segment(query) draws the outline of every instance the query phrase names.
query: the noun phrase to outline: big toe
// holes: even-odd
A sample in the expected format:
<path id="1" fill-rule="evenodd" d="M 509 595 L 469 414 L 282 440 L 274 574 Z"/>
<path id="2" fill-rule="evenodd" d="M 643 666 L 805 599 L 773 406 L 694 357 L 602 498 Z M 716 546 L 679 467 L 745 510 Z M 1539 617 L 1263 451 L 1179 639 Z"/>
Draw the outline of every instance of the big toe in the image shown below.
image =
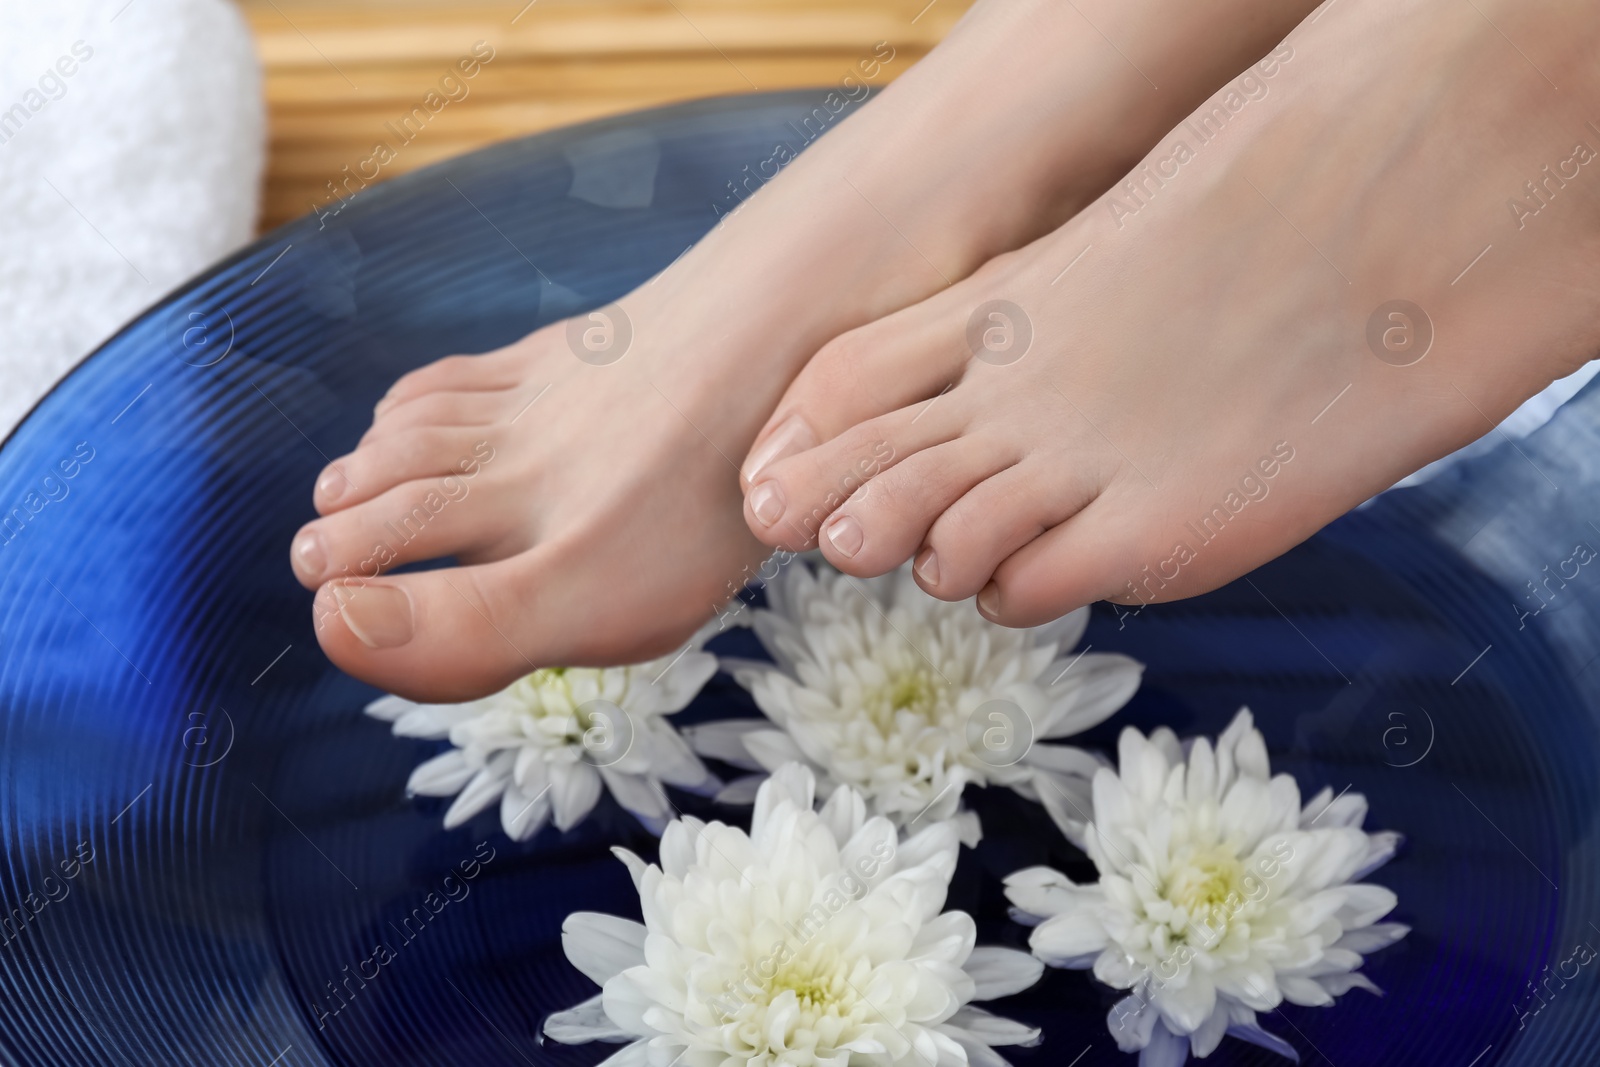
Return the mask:
<path id="1" fill-rule="evenodd" d="M 863 422 L 934 397 L 954 383 L 970 355 L 946 317 L 919 304 L 840 336 L 820 349 L 791 384 L 765 428 L 761 431 L 741 468 L 741 480 L 748 488 L 766 467 L 829 441 Z"/>
<path id="2" fill-rule="evenodd" d="M 324 584 L 312 604 L 317 638 L 328 657 L 345 672 L 392 693 L 427 702 L 452 702 L 473 698 L 498 689 L 539 666 L 523 649 L 532 645 L 522 610 L 507 594 L 508 584 L 524 576 L 525 569 L 510 561 L 475 567 L 446 569 L 365 580 L 342 580 Z"/>
<path id="3" fill-rule="evenodd" d="M 457 702 L 484 696 L 543 666 L 564 665 L 593 658 L 592 652 L 573 636 L 606 624 L 594 616 L 594 606 L 568 602 L 552 568 L 550 555 L 536 550 L 507 560 L 481 565 L 327 583 L 319 589 L 313 607 L 317 638 L 327 656 L 346 673 L 392 693 L 423 702 Z M 672 640 L 664 638 L 658 651 L 671 650 Z"/>

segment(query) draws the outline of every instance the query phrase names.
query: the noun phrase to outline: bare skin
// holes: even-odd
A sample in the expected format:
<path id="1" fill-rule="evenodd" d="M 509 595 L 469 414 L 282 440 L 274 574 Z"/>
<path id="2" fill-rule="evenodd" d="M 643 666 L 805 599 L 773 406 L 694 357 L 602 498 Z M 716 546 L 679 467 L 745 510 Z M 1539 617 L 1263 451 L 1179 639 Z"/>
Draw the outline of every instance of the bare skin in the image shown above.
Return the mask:
<path id="1" fill-rule="evenodd" d="M 1600 353 L 1600 125 L 1600 12 L 1565 0 L 1527 4 L 1345 1 L 1299 28 L 1270 60 L 1224 90 L 1171 133 L 1123 183 L 1058 230 L 924 302 L 838 338 L 807 365 L 776 410 L 747 462 L 746 521 L 766 545 L 796 549 L 818 544 L 831 563 L 856 576 L 878 575 L 914 556 L 918 582 L 936 597 L 976 597 L 984 615 L 1005 625 L 1032 626 L 1100 598 L 1131 604 L 1175 599 L 1211 590 L 1285 551 L 1375 492 L 1485 432 L 1532 394 Z M 995 320 L 979 310 L 999 299 L 1016 306 Z M 794 440 L 826 442 L 809 450 L 770 445 Z M 860 457 L 888 453 L 893 460 L 863 466 Z"/>
<path id="2" fill-rule="evenodd" d="M 1182 115 L 1280 37 L 1310 8 L 1304 1 L 1226 0 L 1205 9 L 1168 0 L 1051 2 L 983 0 L 935 53 L 822 139 L 658 279 L 621 301 L 635 335 L 623 359 L 601 367 L 577 359 L 560 324 L 484 356 L 452 357 L 401 378 L 381 404 L 362 444 L 319 477 L 314 500 L 321 517 L 298 533 L 290 557 L 300 582 L 314 590 L 318 639 L 331 659 L 350 674 L 415 700 L 460 700 L 493 691 L 535 667 L 638 661 L 676 648 L 748 579 L 768 552 L 741 520 L 737 464 L 800 367 L 829 339 L 924 299 L 1067 220 L 1134 163 Z M 462 566 L 417 573 L 390 573 L 395 566 L 450 555 Z M 1193 46 L 1219 14 L 1231 27 L 1209 51 Z"/>

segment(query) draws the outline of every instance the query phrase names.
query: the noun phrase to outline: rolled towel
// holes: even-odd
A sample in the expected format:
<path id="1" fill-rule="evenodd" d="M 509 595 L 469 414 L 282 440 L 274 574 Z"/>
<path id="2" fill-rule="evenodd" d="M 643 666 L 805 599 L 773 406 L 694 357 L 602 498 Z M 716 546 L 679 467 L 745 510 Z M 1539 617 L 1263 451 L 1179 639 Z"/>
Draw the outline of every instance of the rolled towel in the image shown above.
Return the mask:
<path id="1" fill-rule="evenodd" d="M 254 230 L 265 151 L 261 76 L 248 29 L 232 3 L 221 0 L 0 0 L 0 432 L 9 432 L 36 400 L 79 359 L 170 290 L 251 238 Z"/>

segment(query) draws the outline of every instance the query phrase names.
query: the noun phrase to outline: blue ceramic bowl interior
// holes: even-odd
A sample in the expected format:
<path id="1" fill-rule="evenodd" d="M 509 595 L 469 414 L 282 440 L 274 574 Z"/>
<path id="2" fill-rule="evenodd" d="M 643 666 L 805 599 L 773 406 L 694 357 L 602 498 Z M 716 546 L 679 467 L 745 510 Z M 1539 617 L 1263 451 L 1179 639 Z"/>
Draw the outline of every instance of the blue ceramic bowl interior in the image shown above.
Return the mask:
<path id="1" fill-rule="evenodd" d="M 440 746 L 396 738 L 360 711 L 377 693 L 332 668 L 313 639 L 310 602 L 286 564 L 289 537 L 309 517 L 313 476 L 364 432 L 373 404 L 399 374 L 450 353 L 489 351 L 549 322 L 615 299 L 666 266 L 717 221 L 729 181 L 788 141 L 819 93 L 707 101 L 510 142 L 362 192 L 337 211 L 279 229 L 139 317 L 59 385 L 0 451 L 0 784 L 0 890 L 11 913 L 0 950 L 0 1044 L 13 1064 L 400 1065 L 598 1063 L 614 1046 L 561 1047 L 540 1039 L 544 1017 L 593 993 L 559 948 L 562 918 L 580 908 L 637 915 L 637 898 L 611 844 L 653 854 L 654 840 L 606 798 L 586 825 L 513 844 L 490 812 L 451 832 L 441 830 L 442 802 L 404 797 L 407 773 Z M 1600 547 L 1600 392 L 1590 388 L 1533 437 L 1379 500 L 1253 575 L 1206 597 L 1126 615 L 1098 608 L 1086 641 L 1145 660 L 1146 684 L 1130 706 L 1086 740 L 1109 749 L 1123 724 L 1213 733 L 1248 703 L 1276 762 L 1310 792 L 1326 784 L 1367 794 L 1373 827 L 1404 831 L 1407 845 L 1374 879 L 1397 890 L 1411 936 L 1366 964 L 1385 997 L 1353 992 L 1332 1009 L 1285 1008 L 1262 1019 L 1313 1064 L 1584 1065 L 1595 1063 L 1600 977 L 1579 946 L 1600 946 L 1596 798 L 1600 566 L 1575 563 L 1577 545 Z M 1087 877 L 1085 862 L 1027 802 L 973 791 L 990 837 L 962 858 L 950 902 L 977 915 L 983 940 L 1024 945 L 1026 931 L 1007 920 L 999 877 L 1041 861 Z M 1111 994 L 1080 973 L 1056 972 L 997 1009 L 1045 1028 L 1042 1046 L 1007 1053 L 1018 1064 L 1128 1064 L 1105 1030 Z M 720 675 L 681 718 L 692 722 L 755 712 L 746 695 Z M 1221 1066 L 1280 1062 L 1232 1040 L 1210 1061 Z M 733 820 L 747 814 L 675 793 L 683 810 Z M 756 655 L 747 633 L 715 647 Z"/>

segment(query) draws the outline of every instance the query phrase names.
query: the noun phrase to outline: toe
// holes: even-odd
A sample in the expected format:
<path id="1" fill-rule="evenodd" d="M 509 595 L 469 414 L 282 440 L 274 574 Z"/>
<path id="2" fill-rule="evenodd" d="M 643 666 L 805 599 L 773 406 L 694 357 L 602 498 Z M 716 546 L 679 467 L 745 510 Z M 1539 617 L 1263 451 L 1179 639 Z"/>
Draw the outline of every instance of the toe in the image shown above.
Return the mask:
<path id="1" fill-rule="evenodd" d="M 978 595 L 978 609 L 994 622 L 1017 627 L 1040 625 L 1100 599 L 1137 604 L 1168 600 L 1205 591 L 1196 585 L 1195 552 L 1186 540 L 1164 535 L 1177 524 L 1168 523 L 1147 491 L 1119 486 L 1102 494 L 1080 512 L 1046 532 L 1002 561 Z"/>
<path id="2" fill-rule="evenodd" d="M 314 602 L 314 622 L 319 642 L 330 659 L 347 673 L 387 691 L 421 702 L 457 702 L 488 695 L 538 667 L 640 662 L 678 650 L 706 619 L 701 601 L 691 595 L 662 610 L 645 611 L 632 596 L 597 596 L 584 563 L 593 554 L 588 539 L 556 540 L 493 563 L 327 583 L 320 588 Z"/>
<path id="3" fill-rule="evenodd" d="M 762 468 L 824 442 L 873 417 L 931 399 L 954 383 L 968 357 L 959 330 L 940 318 L 913 314 L 915 307 L 847 333 L 827 344 L 809 361 L 787 391 L 774 414 L 757 439 L 740 471 L 746 487 Z"/>
<path id="4" fill-rule="evenodd" d="M 400 404 L 433 393 L 446 392 L 496 391 L 516 387 L 520 382 L 519 363 L 512 351 L 503 349 L 482 355 L 456 355 L 436 361 L 400 377 L 375 407 L 375 415 L 380 415 Z"/>
<path id="5" fill-rule="evenodd" d="M 291 564 L 299 581 L 312 590 L 335 578 L 373 578 L 403 564 L 447 556 L 473 556 L 496 548 L 514 550 L 524 544 L 507 545 L 509 532 L 516 526 L 517 514 L 495 499 L 504 495 L 454 476 L 404 483 L 361 504 L 314 521 L 301 529 L 291 545 Z"/>
<path id="6" fill-rule="evenodd" d="M 1002 561 L 1090 504 L 1101 486 L 1094 470 L 1087 463 L 1035 455 L 981 482 L 942 512 L 927 535 L 925 547 L 917 554 L 914 572 L 920 585 L 932 595 L 952 602 L 972 597 L 985 587 Z"/>
<path id="7" fill-rule="evenodd" d="M 313 502 L 319 514 L 326 515 L 366 502 L 403 483 L 434 477 L 471 480 L 496 452 L 482 427 L 421 427 L 408 433 L 383 437 L 331 463 L 317 479 Z"/>
<path id="8" fill-rule="evenodd" d="M 748 486 L 764 466 L 827 440 L 877 415 L 931 400 L 953 386 L 977 358 L 995 363 L 993 347 L 996 328 L 1025 349 L 1033 327 L 1002 316 L 1022 311 L 1011 304 L 997 321 L 994 291 L 1019 261 L 1010 253 L 991 260 L 975 274 L 942 293 L 833 339 L 809 361 L 786 392 L 741 467 L 742 484 Z"/>
<path id="9" fill-rule="evenodd" d="M 911 456 L 956 438 L 964 427 L 953 403 L 897 411 L 854 427 L 818 447 L 764 466 L 745 498 L 745 518 L 755 536 L 771 547 L 799 551 L 816 546 L 819 530 L 836 508 L 872 479 Z"/>
<path id="10" fill-rule="evenodd" d="M 520 394 L 513 390 L 486 391 L 475 392 L 453 392 L 431 393 L 393 405 L 375 418 L 373 425 L 361 438 L 362 445 L 398 434 L 412 432 L 420 427 L 443 426 L 484 426 L 510 419 L 516 410 Z"/>
<path id="11" fill-rule="evenodd" d="M 974 435 L 963 437 L 916 453 L 872 479 L 835 510 L 821 530 L 819 545 L 825 557 L 842 571 L 860 577 L 874 577 L 896 568 L 914 553 L 939 515 L 979 483 L 1007 467 L 1016 458 L 1013 450 L 992 438 Z"/>
<path id="12" fill-rule="evenodd" d="M 321 586 L 313 604 L 314 623 L 319 643 L 332 661 L 349 674 L 394 693 L 425 702 L 452 702 L 477 697 L 501 688 L 539 666 L 524 652 L 527 620 L 507 591 L 525 587 L 527 568 L 520 557 L 481 566 L 435 570 L 368 580 L 342 580 Z"/>

